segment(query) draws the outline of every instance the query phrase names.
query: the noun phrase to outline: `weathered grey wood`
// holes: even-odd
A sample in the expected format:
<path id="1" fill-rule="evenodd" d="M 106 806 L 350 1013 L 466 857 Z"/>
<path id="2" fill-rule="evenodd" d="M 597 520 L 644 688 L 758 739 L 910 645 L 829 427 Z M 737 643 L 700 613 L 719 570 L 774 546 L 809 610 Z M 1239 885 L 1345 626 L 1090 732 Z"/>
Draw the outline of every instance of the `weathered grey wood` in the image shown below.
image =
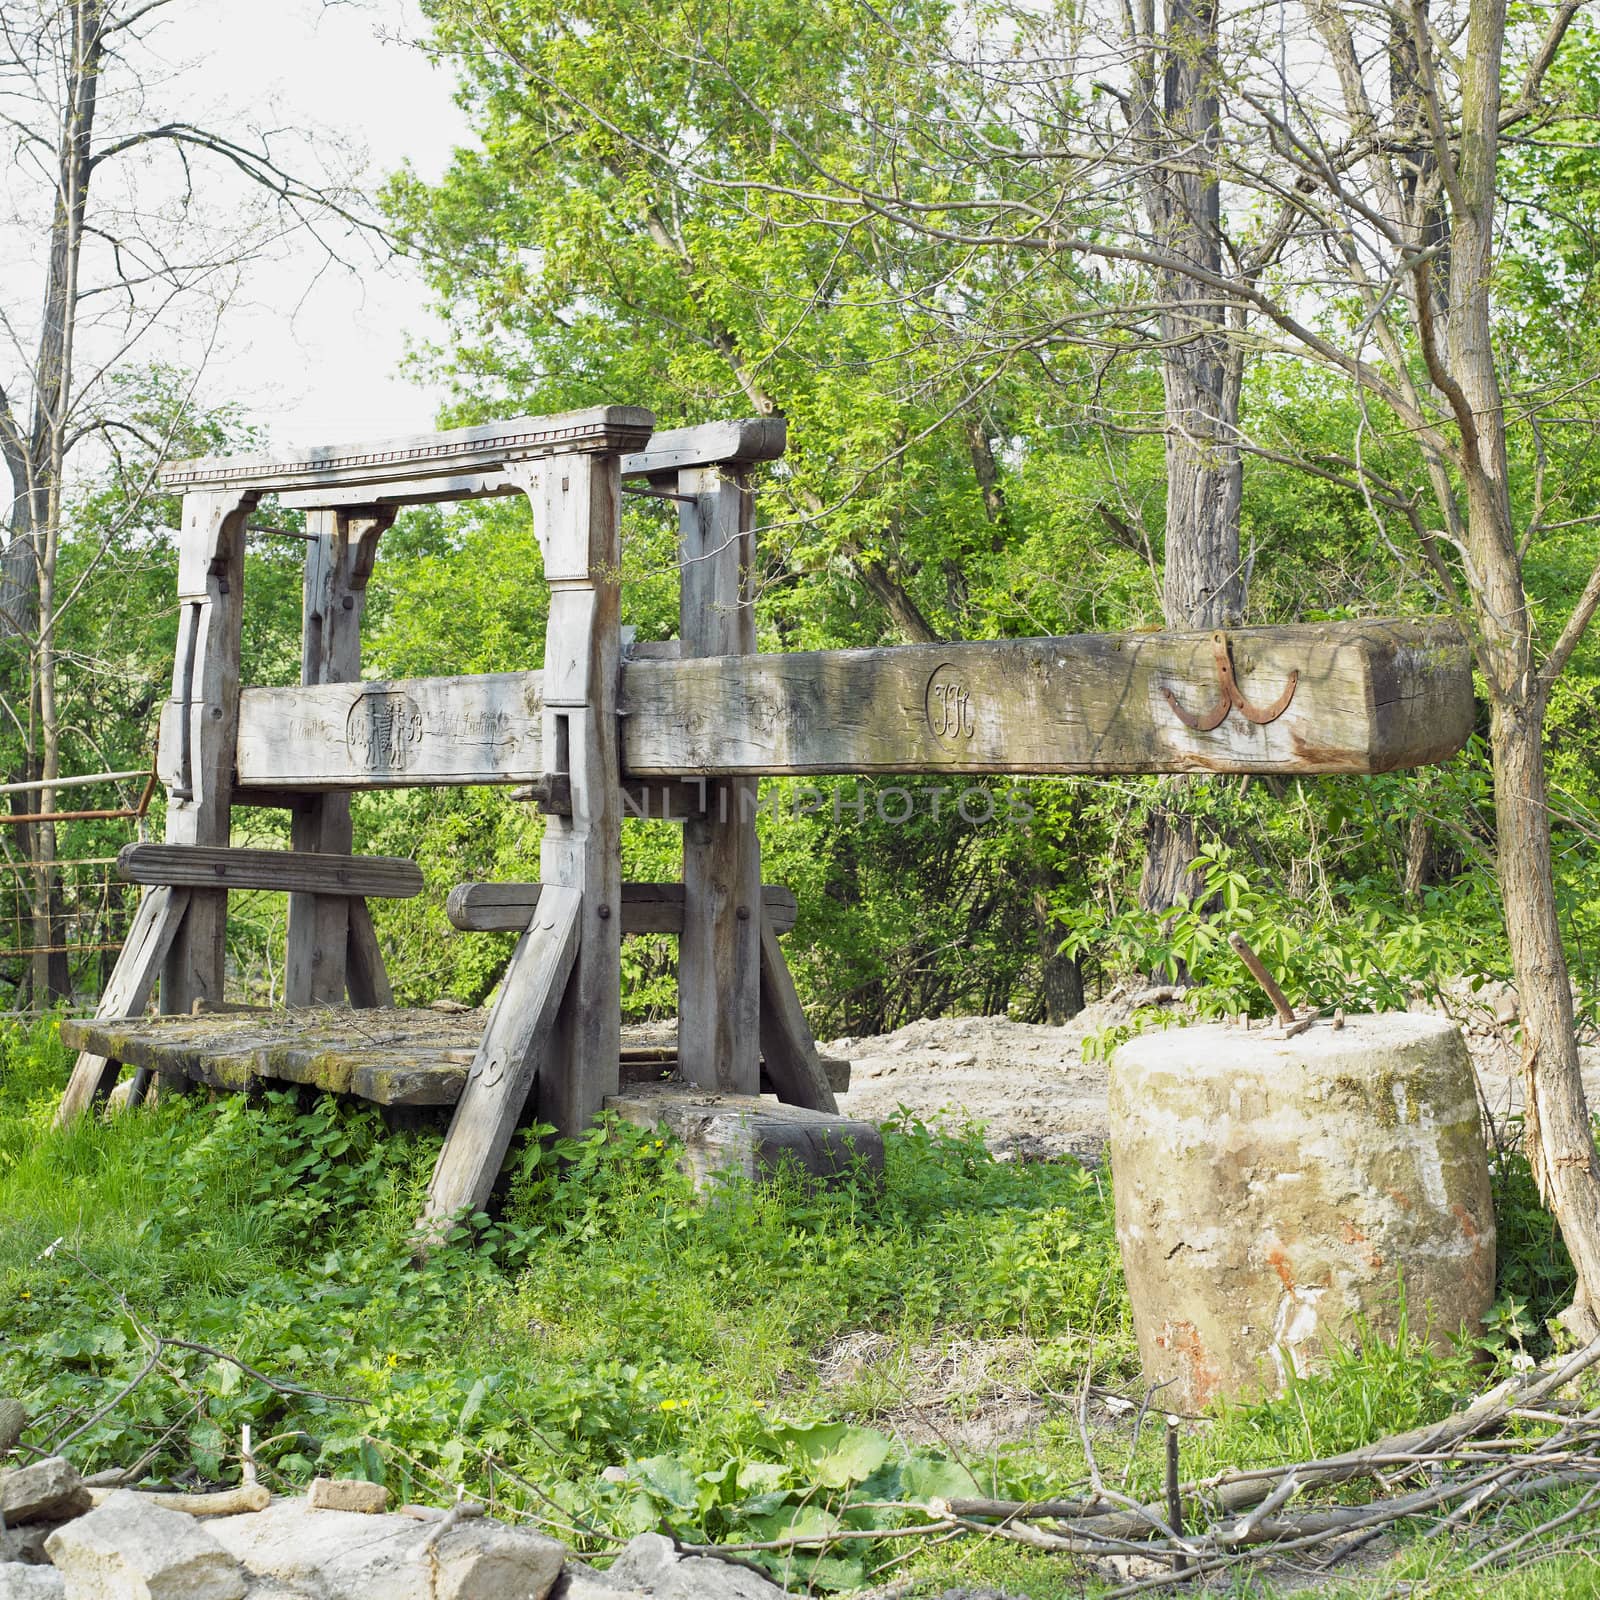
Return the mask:
<path id="1" fill-rule="evenodd" d="M 654 478 L 687 467 L 739 462 L 752 463 L 780 458 L 786 446 L 786 424 L 782 418 L 733 419 L 653 433 L 646 448 L 623 457 L 621 470 L 624 478 Z M 493 468 L 481 471 L 416 477 L 387 484 L 288 491 L 280 495 L 280 503 L 290 508 L 349 506 L 397 506 L 426 503 L 439 503 L 504 495 L 520 491 L 511 475 Z"/>
<path id="2" fill-rule="evenodd" d="M 451 1106 L 458 1101 L 485 1028 L 481 1012 L 458 1017 L 422 1010 L 389 1011 L 377 1016 L 340 1007 L 313 1007 L 300 1009 L 63 1023 L 63 1037 L 81 1048 L 109 1052 L 146 1075 L 159 1071 L 165 1079 L 182 1079 L 224 1092 L 244 1092 L 259 1084 L 296 1084 L 333 1093 L 350 1094 L 384 1105 Z"/>
<path id="3" fill-rule="evenodd" d="M 244 525 L 258 498 L 253 490 L 237 488 L 185 495 L 178 561 L 179 643 L 171 703 L 162 723 L 173 725 L 163 744 L 164 766 L 169 763 L 166 839 L 170 845 L 224 847 L 230 838 L 232 770 L 237 731 L 244 564 Z M 223 999 L 227 895 L 222 888 L 202 888 L 191 895 L 188 910 L 167 955 L 161 982 L 161 1006 L 166 1011 L 187 1012 L 197 998 Z"/>
<path id="4" fill-rule="evenodd" d="M 134 1017 L 142 1013 L 154 990 L 169 950 L 189 904 L 189 890 L 160 886 L 148 889 L 142 897 L 117 962 L 97 1008 L 97 1019 Z M 66 1127 L 111 1089 L 121 1063 L 117 1057 L 85 1047 L 80 1053 L 55 1116 L 56 1127 Z"/>
<path id="5" fill-rule="evenodd" d="M 194 888 L 305 891 L 327 895 L 409 898 L 421 892 L 423 881 L 420 869 L 407 858 L 343 855 L 241 848 L 132 844 L 119 851 L 116 872 L 125 881 L 146 884 L 173 884 Z M 220 994 L 194 998 L 221 999 Z"/>
<path id="6" fill-rule="evenodd" d="M 1465 644 L 1451 623 L 1376 621 L 1237 630 L 1232 634 L 1234 667 L 1247 696 L 1269 702 L 1298 671 L 1295 697 L 1278 721 L 1258 728 L 1234 712 L 1212 732 L 1187 729 L 1160 692 L 1169 687 L 1185 707 L 1208 707 L 1217 696 L 1214 648 L 1210 634 L 1101 635 L 683 661 L 631 660 L 622 665 L 622 761 L 630 784 L 691 775 L 858 773 L 1104 773 L 1134 771 L 1380 772 L 1449 758 L 1471 731 L 1472 699 Z M 239 756 L 240 790 L 526 782 L 539 775 L 540 674 L 531 671 L 483 678 L 437 678 L 328 690 L 256 689 L 244 693 Z M 417 705 L 398 720 L 423 730 L 396 764 L 381 767 L 351 755 L 344 729 L 357 694 L 395 692 Z M 490 707 L 508 717 L 486 738 L 483 718 Z M 163 731 L 163 764 L 173 740 Z"/>
<path id="7" fill-rule="evenodd" d="M 690 1085 L 640 1085 L 607 1100 L 606 1107 L 624 1120 L 645 1128 L 664 1127 L 683 1144 L 686 1166 L 698 1185 L 706 1185 L 718 1174 L 733 1172 L 755 1181 L 791 1163 L 806 1175 L 823 1182 L 858 1175 L 874 1176 L 882 1173 L 884 1161 L 882 1134 L 871 1122 L 763 1100 L 756 1096 L 716 1094 Z"/>
<path id="8" fill-rule="evenodd" d="M 351 1006 L 360 1009 L 389 1008 L 393 1006 L 393 994 L 369 909 L 364 898 L 353 897 L 348 900 L 348 943 L 346 963 L 346 982 Z"/>
<path id="9" fill-rule="evenodd" d="M 240 789 L 362 789 L 482 783 L 526 783 L 541 775 L 542 673 L 532 671 L 464 677 L 381 681 L 279 689 L 249 688 L 241 696 L 236 776 Z"/>
<path id="10" fill-rule="evenodd" d="M 538 902 L 541 884 L 523 882 L 465 883 L 452 889 L 447 899 L 447 915 L 454 927 L 467 932 L 520 932 L 528 926 Z M 686 891 L 682 883 L 624 883 L 621 887 L 621 916 L 623 934 L 682 934 Z M 799 911 L 794 893 L 781 885 L 768 885 L 761 888 L 762 903 L 778 935 L 792 931 Z"/>
<path id="11" fill-rule="evenodd" d="M 379 536 L 393 521 L 393 508 L 371 513 L 314 510 L 307 517 L 308 544 L 303 586 L 302 685 L 347 683 L 360 677 L 360 623 Z M 352 937 L 348 896 L 293 892 L 289 897 L 285 962 L 285 1000 L 291 1006 L 340 1003 L 346 996 L 348 948 Z M 351 803 L 347 793 L 316 794 L 292 811 L 291 842 L 295 851 L 349 855 L 353 846 Z M 374 942 L 366 951 L 378 963 L 380 980 L 382 963 Z"/>
<path id="12" fill-rule="evenodd" d="M 624 456 L 620 467 L 623 478 L 654 477 L 684 469 L 753 463 L 777 459 L 785 453 L 787 438 L 786 420 L 780 417 L 751 417 L 718 421 L 655 432 L 644 449 Z"/>
<path id="13" fill-rule="evenodd" d="M 1228 634 L 1238 686 L 1254 705 L 1268 706 L 1298 673 L 1293 701 L 1277 720 L 1258 727 L 1234 710 L 1211 732 L 1186 728 L 1163 691 L 1193 712 L 1211 708 L 1219 694 L 1213 635 L 1204 633 L 1152 633 L 760 656 L 751 659 L 628 663 L 624 672 L 623 760 L 628 775 L 865 773 L 1381 772 L 1445 759 L 1461 747 L 1472 730 L 1472 685 L 1466 644 L 1451 622 L 1373 622 L 1238 629 Z"/>
<path id="14" fill-rule="evenodd" d="M 192 493 L 198 490 L 248 489 L 259 493 L 348 488 L 495 470 L 562 452 L 586 450 L 620 452 L 642 448 L 653 429 L 654 415 L 640 407 L 602 406 L 545 417 L 522 417 L 435 433 L 251 457 L 239 456 L 174 462 L 161 471 L 162 482 L 171 490 Z"/>
<path id="15" fill-rule="evenodd" d="M 620 650 L 620 485 L 616 456 L 573 456 L 540 463 L 523 471 L 551 594 L 542 683 L 544 718 L 540 753 L 545 778 L 565 779 L 570 791 L 570 813 L 547 817 L 541 848 L 540 881 L 577 890 L 582 906 L 578 952 L 570 986 L 559 1011 L 551 1051 L 538 1076 L 538 1115 L 568 1136 L 587 1128 L 617 1084 L 620 1029 L 621 822 L 617 703 Z"/>
<path id="16" fill-rule="evenodd" d="M 771 919 L 763 913 L 760 930 L 760 1039 L 766 1072 L 780 1101 L 815 1111 L 837 1112 L 837 1104 L 785 960 Z"/>
<path id="17" fill-rule="evenodd" d="M 534 921 L 520 939 L 502 982 L 501 992 L 475 1056 L 432 1177 L 420 1227 L 426 1242 L 436 1242 L 461 1212 L 479 1210 L 487 1200 L 536 1077 L 565 1068 L 557 1047 L 558 1017 L 572 988 L 582 940 L 583 892 L 579 887 L 548 885 L 541 897 Z M 613 1078 L 619 1061 L 614 1049 L 611 1059 Z"/>
<path id="18" fill-rule="evenodd" d="M 627 819 L 685 822 L 705 815 L 713 798 L 710 794 L 710 780 L 699 778 L 686 780 L 671 778 L 650 780 L 624 780 L 620 787 L 622 818 Z"/>
<path id="19" fill-rule="evenodd" d="M 719 778 L 709 780 L 706 815 L 685 822 L 683 843 L 684 917 L 677 967 L 680 1069 L 697 1085 L 737 1094 L 759 1093 L 761 855 L 756 831 L 757 779 Z M 756 651 L 752 581 L 754 561 L 753 496 L 738 466 L 686 468 L 677 474 L 680 516 L 680 639 L 682 656 L 740 657 Z"/>
<path id="20" fill-rule="evenodd" d="M 278 497 L 278 503 L 287 509 L 331 509 L 335 508 L 396 509 L 409 505 L 442 503 L 509 495 L 519 492 L 515 483 L 496 467 L 490 470 L 433 477 L 408 478 L 385 484 L 311 489 L 283 492 Z"/>

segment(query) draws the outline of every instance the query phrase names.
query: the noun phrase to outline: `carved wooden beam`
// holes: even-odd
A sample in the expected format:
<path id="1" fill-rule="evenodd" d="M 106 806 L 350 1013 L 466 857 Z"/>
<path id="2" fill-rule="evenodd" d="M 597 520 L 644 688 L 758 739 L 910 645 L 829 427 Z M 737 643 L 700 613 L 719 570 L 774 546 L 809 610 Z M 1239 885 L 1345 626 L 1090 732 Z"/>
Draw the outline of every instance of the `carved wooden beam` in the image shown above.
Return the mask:
<path id="1" fill-rule="evenodd" d="M 436 433 L 265 455 L 188 460 L 172 463 L 160 473 L 165 486 L 176 491 L 249 489 L 259 493 L 358 489 L 421 479 L 497 472 L 512 464 L 575 451 L 622 452 L 642 449 L 654 428 L 654 415 L 646 409 L 629 406 L 603 406 L 546 417 L 524 417 Z M 314 497 L 309 503 L 324 507 L 341 502 Z"/>
<path id="2" fill-rule="evenodd" d="M 1282 712 L 1260 724 L 1233 707 L 1211 728 L 1189 727 L 1179 711 L 1211 713 L 1222 691 L 1215 638 L 1209 633 L 1124 634 L 675 661 L 633 660 L 622 664 L 622 763 L 631 780 L 644 783 L 697 774 L 1074 774 L 1201 771 L 1316 774 L 1382 772 L 1444 760 L 1461 748 L 1473 727 L 1472 685 L 1466 644 L 1450 623 L 1374 621 L 1235 630 L 1225 639 L 1231 682 L 1249 706 L 1264 715 L 1295 685 Z M 540 673 L 244 691 L 236 773 L 240 789 L 375 788 L 451 783 L 526 783 L 540 772 Z M 164 768 L 176 742 L 162 738 Z"/>

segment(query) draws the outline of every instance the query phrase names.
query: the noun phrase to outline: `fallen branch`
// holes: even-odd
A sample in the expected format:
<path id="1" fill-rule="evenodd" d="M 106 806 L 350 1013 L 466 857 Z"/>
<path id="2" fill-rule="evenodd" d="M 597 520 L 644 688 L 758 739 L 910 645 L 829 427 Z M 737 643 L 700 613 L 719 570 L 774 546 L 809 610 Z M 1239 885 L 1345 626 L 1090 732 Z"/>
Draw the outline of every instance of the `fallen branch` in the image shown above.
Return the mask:
<path id="1" fill-rule="evenodd" d="M 109 1487 L 90 1488 L 89 1492 L 93 1506 L 99 1506 L 111 1495 L 119 1493 L 134 1493 L 147 1505 L 199 1517 L 228 1515 L 265 1510 L 271 1503 L 271 1495 L 265 1486 L 258 1483 L 247 1483 L 216 1492 L 194 1493 L 126 1490 Z"/>

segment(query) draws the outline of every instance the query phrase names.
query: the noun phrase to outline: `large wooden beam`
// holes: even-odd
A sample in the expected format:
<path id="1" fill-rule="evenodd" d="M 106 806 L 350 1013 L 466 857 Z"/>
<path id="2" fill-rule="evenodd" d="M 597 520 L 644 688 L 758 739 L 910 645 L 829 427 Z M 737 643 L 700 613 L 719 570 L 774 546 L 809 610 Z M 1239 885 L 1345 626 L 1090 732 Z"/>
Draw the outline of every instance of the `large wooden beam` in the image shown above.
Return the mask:
<path id="1" fill-rule="evenodd" d="M 1449 758 L 1472 731 L 1473 701 L 1467 646 L 1452 624 L 1426 621 L 1339 623 L 1237 630 L 1228 636 L 1230 666 L 1249 705 L 1269 708 L 1296 673 L 1294 696 L 1276 721 L 1258 726 L 1234 709 L 1211 730 L 1186 727 L 1168 694 L 1190 715 L 1215 709 L 1219 691 L 1214 636 L 1202 633 L 1100 635 L 698 660 L 629 660 L 622 665 L 623 769 L 638 781 L 692 775 L 859 773 L 1074 774 L 1193 771 L 1378 773 Z M 240 791 L 525 782 L 540 774 L 541 674 L 527 673 L 244 691 L 238 745 Z M 163 736 L 163 764 L 175 741 Z"/>
<path id="2" fill-rule="evenodd" d="M 1222 645 L 1207 633 L 1154 633 L 918 646 L 715 660 L 629 663 L 624 676 L 624 765 L 629 774 L 1040 774 L 1178 772 L 1376 773 L 1443 760 L 1461 748 L 1473 727 L 1472 684 L 1466 643 L 1449 622 L 1341 623 L 1234 630 Z M 1187 726 L 1184 717 L 1207 721 L 1227 689 L 1219 648 L 1245 704 L 1260 716 L 1294 689 L 1282 714 L 1261 725 L 1234 707 L 1211 728 Z"/>

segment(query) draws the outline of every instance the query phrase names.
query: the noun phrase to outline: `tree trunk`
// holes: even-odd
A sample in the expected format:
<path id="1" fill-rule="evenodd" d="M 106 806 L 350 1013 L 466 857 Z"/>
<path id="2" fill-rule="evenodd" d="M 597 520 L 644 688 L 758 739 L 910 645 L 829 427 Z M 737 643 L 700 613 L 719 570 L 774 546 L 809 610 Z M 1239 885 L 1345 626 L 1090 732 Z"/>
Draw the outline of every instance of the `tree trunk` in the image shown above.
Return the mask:
<path id="1" fill-rule="evenodd" d="M 1180 271 L 1162 273 L 1162 365 L 1165 408 L 1167 503 L 1163 603 L 1166 625 L 1177 629 L 1237 626 L 1244 614 L 1245 590 L 1239 535 L 1243 464 L 1237 445 L 1241 358 L 1227 331 L 1227 307 L 1214 289 Z M 1216 0 L 1169 0 L 1159 126 L 1151 119 L 1159 156 L 1146 191 L 1146 207 L 1157 247 L 1215 278 L 1223 275 L 1220 191 L 1215 165 L 1220 142 Z M 1152 70 L 1146 92 L 1156 93 Z"/>
<path id="2" fill-rule="evenodd" d="M 1243 468 L 1236 440 L 1243 356 L 1228 336 L 1226 307 L 1214 290 L 1180 271 L 1160 273 L 1167 499 L 1163 576 L 1163 615 L 1167 628 L 1227 628 L 1243 620 L 1246 596 L 1239 535 Z M 1145 207 L 1155 245 L 1213 277 L 1223 275 L 1220 195 L 1215 163 L 1220 143 L 1216 0 L 1169 0 L 1163 50 L 1151 38 L 1137 88 L 1143 100 L 1132 120 L 1151 174 L 1144 183 Z M 1146 833 L 1146 860 L 1140 886 L 1140 906 L 1162 915 L 1199 888 L 1189 866 L 1195 855 L 1195 825 L 1185 811 L 1196 779 L 1165 778 Z"/>
<path id="3" fill-rule="evenodd" d="M 1031 906 L 1034 920 L 1041 971 L 1041 995 L 1046 1023 L 1060 1027 L 1084 1009 L 1085 1001 L 1081 966 L 1076 958 L 1063 954 L 1060 947 L 1069 930 L 1054 918 L 1051 896 L 1062 884 L 1062 874 L 1049 868 L 1035 868 L 1032 874 Z"/>
<path id="4" fill-rule="evenodd" d="M 1507 932 L 1522 1016 L 1526 1149 L 1541 1198 L 1556 1216 L 1580 1281 L 1574 1304 L 1562 1318 L 1575 1337 L 1587 1340 L 1600 1331 L 1600 1171 L 1581 1077 L 1569 979 L 1553 885 L 1551 838 L 1543 749 L 1545 710 L 1542 694 L 1521 707 L 1495 705 L 1490 739 L 1494 763 L 1498 869 Z"/>

